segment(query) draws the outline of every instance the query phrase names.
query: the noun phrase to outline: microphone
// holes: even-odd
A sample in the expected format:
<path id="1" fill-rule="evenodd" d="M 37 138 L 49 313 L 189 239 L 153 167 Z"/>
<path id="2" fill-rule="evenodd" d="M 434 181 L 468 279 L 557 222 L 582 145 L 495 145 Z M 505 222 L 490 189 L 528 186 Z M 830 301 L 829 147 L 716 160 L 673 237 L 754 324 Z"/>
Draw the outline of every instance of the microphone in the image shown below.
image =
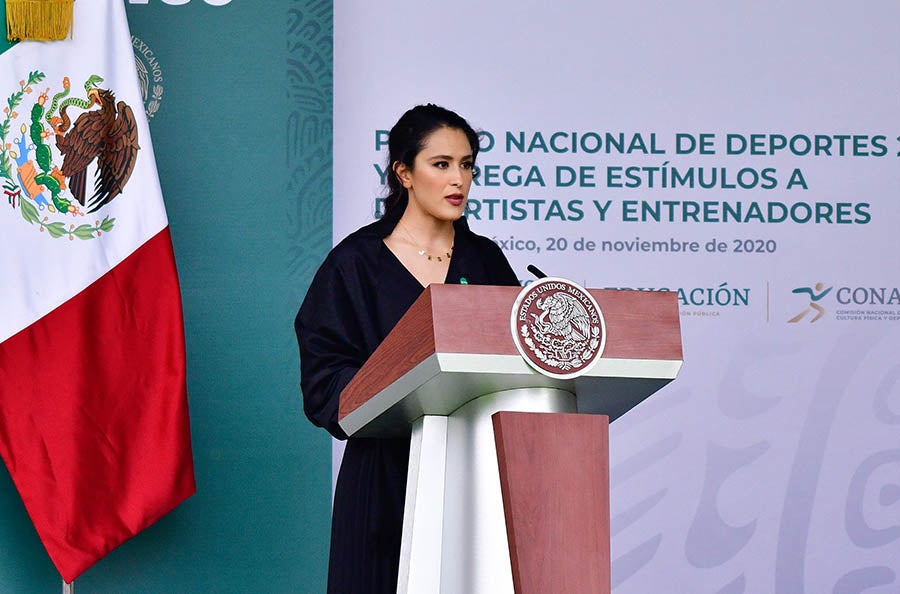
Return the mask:
<path id="1" fill-rule="evenodd" d="M 532 264 L 527 265 L 527 270 L 533 274 L 536 278 L 541 279 L 547 277 L 547 274 L 546 274 L 538 268 Z"/>

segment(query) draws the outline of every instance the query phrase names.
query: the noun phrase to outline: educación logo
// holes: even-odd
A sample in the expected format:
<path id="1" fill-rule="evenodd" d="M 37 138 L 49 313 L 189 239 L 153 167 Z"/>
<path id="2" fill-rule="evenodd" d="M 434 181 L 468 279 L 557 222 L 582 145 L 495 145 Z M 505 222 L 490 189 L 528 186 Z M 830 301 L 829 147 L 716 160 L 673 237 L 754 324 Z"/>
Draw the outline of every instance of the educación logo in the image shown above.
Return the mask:
<path id="1" fill-rule="evenodd" d="M 117 101 L 112 90 L 103 87 L 104 78 L 95 74 L 88 76 L 77 92 L 72 90 L 69 77 L 47 86 L 42 85 L 46 77 L 42 71 L 32 71 L 7 98 L 0 130 L 0 181 L 11 212 L 50 237 L 89 240 L 113 230 L 115 219 L 108 216 L 100 218 L 98 211 L 121 194 L 133 171 L 139 149 L 137 127 L 132 108 L 123 101 Z"/>

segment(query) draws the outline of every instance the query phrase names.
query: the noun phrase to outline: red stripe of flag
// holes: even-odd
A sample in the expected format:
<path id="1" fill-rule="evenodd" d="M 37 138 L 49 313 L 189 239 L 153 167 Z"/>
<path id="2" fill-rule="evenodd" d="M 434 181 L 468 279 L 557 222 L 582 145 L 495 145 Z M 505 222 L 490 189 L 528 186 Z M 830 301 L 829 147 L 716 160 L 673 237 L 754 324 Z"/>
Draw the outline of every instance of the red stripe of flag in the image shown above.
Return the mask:
<path id="1" fill-rule="evenodd" d="M 185 358 L 181 301 L 168 227 L 79 294 L 0 345 L 0 451 L 42 541 L 63 578 L 70 583 L 105 554 L 167 513 L 195 491 L 185 383 Z"/>

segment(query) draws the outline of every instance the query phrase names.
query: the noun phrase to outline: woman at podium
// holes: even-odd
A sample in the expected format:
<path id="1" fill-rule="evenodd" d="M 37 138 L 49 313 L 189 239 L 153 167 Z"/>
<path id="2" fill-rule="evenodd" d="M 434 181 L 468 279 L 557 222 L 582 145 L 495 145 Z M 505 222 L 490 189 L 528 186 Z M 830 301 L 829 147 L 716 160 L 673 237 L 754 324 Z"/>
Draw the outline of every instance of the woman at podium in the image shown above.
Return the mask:
<path id="1" fill-rule="evenodd" d="M 477 134 L 462 116 L 433 104 L 418 106 L 406 112 L 390 131 L 385 214 L 381 219 L 350 234 L 331 251 L 316 274 L 295 321 L 301 356 L 301 382 L 305 413 L 311 421 L 347 443 L 338 477 L 334 501 L 328 581 L 329 594 L 396 593 L 410 439 L 348 438 L 338 423 L 339 394 L 421 293 L 431 283 L 518 285 L 519 281 L 499 247 L 489 239 L 471 232 L 463 215 L 476 169 L 475 163 L 479 148 Z"/>

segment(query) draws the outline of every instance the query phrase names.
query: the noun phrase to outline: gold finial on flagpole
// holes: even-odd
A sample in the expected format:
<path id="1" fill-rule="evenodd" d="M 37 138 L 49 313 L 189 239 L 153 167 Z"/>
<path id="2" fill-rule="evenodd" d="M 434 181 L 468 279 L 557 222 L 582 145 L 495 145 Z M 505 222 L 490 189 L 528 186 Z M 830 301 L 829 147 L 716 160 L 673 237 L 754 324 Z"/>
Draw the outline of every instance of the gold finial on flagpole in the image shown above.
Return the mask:
<path id="1" fill-rule="evenodd" d="M 6 11 L 7 37 L 9 41 L 26 40 L 52 41 L 65 39 L 71 35 L 73 15 L 74 0 L 6 0 Z"/>

